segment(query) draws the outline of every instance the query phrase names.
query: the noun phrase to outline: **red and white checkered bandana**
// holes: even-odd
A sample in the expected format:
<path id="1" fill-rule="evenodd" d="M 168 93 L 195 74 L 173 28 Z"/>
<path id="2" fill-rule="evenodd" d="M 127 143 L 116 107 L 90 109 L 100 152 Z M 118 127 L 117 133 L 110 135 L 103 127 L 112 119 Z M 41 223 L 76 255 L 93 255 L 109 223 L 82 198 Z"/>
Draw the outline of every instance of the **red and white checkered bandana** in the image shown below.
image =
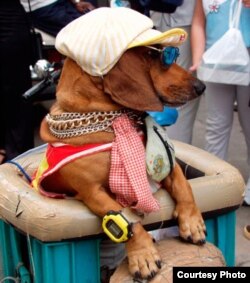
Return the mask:
<path id="1" fill-rule="evenodd" d="M 126 115 L 122 115 L 114 120 L 113 125 L 115 136 L 115 141 L 113 142 L 111 154 L 111 166 L 109 178 L 109 183 L 111 191 L 115 194 L 118 202 L 124 206 L 131 206 L 136 209 L 147 213 L 159 210 L 160 207 L 158 201 L 153 197 L 147 177 L 145 157 L 145 149 L 142 140 L 131 121 Z"/>

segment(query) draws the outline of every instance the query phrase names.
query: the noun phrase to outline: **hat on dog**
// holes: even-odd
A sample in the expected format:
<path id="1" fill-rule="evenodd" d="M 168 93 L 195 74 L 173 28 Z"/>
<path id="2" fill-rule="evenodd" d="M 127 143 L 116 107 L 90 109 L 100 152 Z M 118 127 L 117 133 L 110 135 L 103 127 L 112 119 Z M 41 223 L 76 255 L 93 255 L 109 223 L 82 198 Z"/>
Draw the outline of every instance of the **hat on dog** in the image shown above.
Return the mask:
<path id="1" fill-rule="evenodd" d="M 187 36 L 186 32 L 181 29 L 173 29 L 162 33 L 162 32 L 153 29 L 153 21 L 149 18 L 138 12 L 132 9 L 123 7 L 117 8 L 102 7 L 94 10 L 84 15 L 73 21 L 63 28 L 57 36 L 55 45 L 57 50 L 64 55 L 74 60 L 84 71 L 93 76 L 102 76 L 108 73 L 127 49 L 139 46 L 144 46 L 158 44 L 165 46 L 177 46 L 183 43 Z"/>

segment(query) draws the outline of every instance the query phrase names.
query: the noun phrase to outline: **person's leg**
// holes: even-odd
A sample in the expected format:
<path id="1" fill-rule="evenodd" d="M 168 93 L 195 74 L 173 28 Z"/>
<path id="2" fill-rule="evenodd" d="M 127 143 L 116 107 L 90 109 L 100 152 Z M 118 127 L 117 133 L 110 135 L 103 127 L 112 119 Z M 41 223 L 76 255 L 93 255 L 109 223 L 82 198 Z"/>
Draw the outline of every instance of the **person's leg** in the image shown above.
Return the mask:
<path id="1" fill-rule="evenodd" d="M 0 18 L 3 22 L 0 23 L 1 28 L 0 29 L 0 82 L 1 104 L 1 122 L 4 126 L 4 132 L 1 132 L 4 142 L 4 146 L 6 151 L 6 158 L 10 159 L 27 150 L 33 147 L 34 134 L 33 133 L 32 110 L 33 106 L 32 104 L 24 101 L 21 96 L 25 91 L 31 87 L 31 81 L 29 67 L 31 54 L 30 47 L 30 38 L 29 27 L 26 21 L 25 15 L 26 15 L 20 3 L 17 6 L 8 8 L 1 7 L 0 12 Z"/>
<path id="2" fill-rule="evenodd" d="M 249 175 L 246 185 L 244 200 L 243 205 L 246 206 L 250 206 L 250 175 Z"/>
<path id="3" fill-rule="evenodd" d="M 226 160 L 227 158 L 230 135 L 232 127 L 233 119 L 233 109 L 235 97 L 235 87 L 231 85 L 218 84 L 212 83 L 206 83 L 206 91 L 205 98 L 207 114 L 206 125 L 205 146 L 205 150 L 217 156 L 222 159 Z"/>
<path id="4" fill-rule="evenodd" d="M 4 121 L 4 117 L 3 113 L 4 113 L 3 103 L 2 98 L 3 100 L 3 95 L 4 94 L 0 93 L 1 100 L 0 107 L 0 122 L 1 120 L 0 127 L 0 160 L 0 166 L 3 162 L 4 163 L 6 157 L 5 144 L 5 134 L 4 136 L 5 130 L 5 125 L 3 121 Z M 0 68 L 0 77 L 1 75 L 1 66 Z M 0 83 L 1 85 L 1 80 L 0 79 Z M 1 86 L 0 87 L 0 92 L 1 90 Z M 1 31 L 0 33 L 1 35 Z M 1 55 L 0 57 L 1 59 Z"/>
<path id="5" fill-rule="evenodd" d="M 100 242 L 100 257 L 101 277 L 101 282 L 104 283 L 109 282 L 110 277 L 118 266 L 119 266 L 126 256 L 125 246 L 124 243 L 115 243 L 113 242 L 109 239 L 105 239 Z"/>
<path id="6" fill-rule="evenodd" d="M 250 97 L 250 86 L 238 86 L 237 89 L 237 101 L 238 111 L 239 121 L 241 125 L 245 138 L 247 149 L 247 157 L 248 165 L 250 165 L 250 122 L 249 124 L 250 118 L 250 109 L 249 105 Z M 244 200 L 245 201 L 244 205 L 250 205 L 250 174 L 249 177 L 247 181 Z"/>
<path id="7" fill-rule="evenodd" d="M 56 36 L 59 31 L 69 23 L 82 15 L 69 0 L 59 0 L 47 6 L 40 8 L 36 10 L 31 13 L 31 19 L 35 27 L 53 36 Z"/>
<path id="8" fill-rule="evenodd" d="M 177 108 L 178 112 L 178 118 L 175 124 L 172 125 L 166 128 L 169 138 L 184 142 L 185 143 L 192 144 L 193 128 L 194 124 L 199 105 L 200 98 L 196 98 L 183 106 Z"/>

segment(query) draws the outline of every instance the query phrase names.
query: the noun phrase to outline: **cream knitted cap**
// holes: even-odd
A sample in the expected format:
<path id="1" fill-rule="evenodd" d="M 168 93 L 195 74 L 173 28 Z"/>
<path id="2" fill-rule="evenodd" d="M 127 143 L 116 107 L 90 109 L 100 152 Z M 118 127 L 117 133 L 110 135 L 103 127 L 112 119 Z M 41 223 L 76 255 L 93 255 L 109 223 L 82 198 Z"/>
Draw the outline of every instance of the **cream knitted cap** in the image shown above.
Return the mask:
<path id="1" fill-rule="evenodd" d="M 163 33 L 159 31 L 152 29 L 153 23 L 151 19 L 136 11 L 129 8 L 113 8 L 103 7 L 94 10 L 78 18 L 70 23 L 60 31 L 56 38 L 56 48 L 59 52 L 75 61 L 84 71 L 93 76 L 102 76 L 109 72 L 126 50 L 133 47 L 151 45 L 156 44 L 177 46 L 183 43 L 187 36 L 186 32 L 181 29 L 173 29 Z"/>

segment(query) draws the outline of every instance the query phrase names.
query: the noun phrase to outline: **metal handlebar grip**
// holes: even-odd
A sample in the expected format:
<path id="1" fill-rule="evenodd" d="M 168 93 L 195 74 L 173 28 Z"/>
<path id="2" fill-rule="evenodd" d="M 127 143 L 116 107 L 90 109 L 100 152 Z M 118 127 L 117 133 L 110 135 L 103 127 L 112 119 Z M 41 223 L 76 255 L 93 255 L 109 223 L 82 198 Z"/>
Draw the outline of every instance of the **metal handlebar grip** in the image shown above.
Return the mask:
<path id="1" fill-rule="evenodd" d="M 60 76 L 61 72 L 61 69 L 53 71 L 53 72 L 40 82 L 36 84 L 25 92 L 22 96 L 24 100 L 36 100 L 40 94 L 42 95 L 43 90 L 50 86 L 57 81 Z"/>

